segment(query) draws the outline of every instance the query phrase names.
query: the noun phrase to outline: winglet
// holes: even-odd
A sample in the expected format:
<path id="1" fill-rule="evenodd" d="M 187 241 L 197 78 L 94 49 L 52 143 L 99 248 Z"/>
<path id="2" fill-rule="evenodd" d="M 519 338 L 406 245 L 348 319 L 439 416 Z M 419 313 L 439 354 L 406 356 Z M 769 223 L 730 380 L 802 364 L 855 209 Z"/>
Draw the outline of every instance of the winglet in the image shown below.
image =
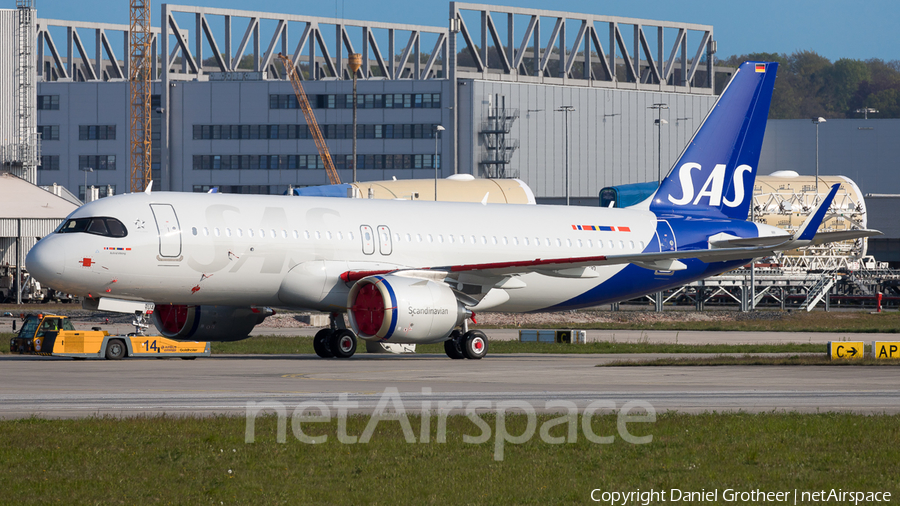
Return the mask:
<path id="1" fill-rule="evenodd" d="M 488 202 L 489 192 L 487 192 L 481 202 L 482 205 L 487 205 Z"/>
<path id="2" fill-rule="evenodd" d="M 819 204 L 812 214 L 806 220 L 796 234 L 793 240 L 801 240 L 805 241 L 812 240 L 823 220 L 841 184 L 834 184 L 827 195 Z"/>
<path id="3" fill-rule="evenodd" d="M 147 187 L 144 191 L 146 194 L 150 194 L 152 188 L 153 182 L 151 179 Z"/>

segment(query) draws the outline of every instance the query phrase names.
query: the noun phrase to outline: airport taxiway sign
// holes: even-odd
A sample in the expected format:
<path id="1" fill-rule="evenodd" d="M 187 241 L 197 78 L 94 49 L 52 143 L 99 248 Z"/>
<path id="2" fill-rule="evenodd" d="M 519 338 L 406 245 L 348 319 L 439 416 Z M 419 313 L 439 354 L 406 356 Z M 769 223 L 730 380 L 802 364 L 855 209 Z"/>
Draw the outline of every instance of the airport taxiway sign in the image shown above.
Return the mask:
<path id="1" fill-rule="evenodd" d="M 828 351 L 832 360 L 843 359 L 860 359 L 864 357 L 864 342 L 858 341 L 842 341 L 840 342 L 828 342 Z"/>
<path id="2" fill-rule="evenodd" d="M 876 359 L 900 359 L 900 342 L 873 341 L 872 346 L 873 354 Z"/>

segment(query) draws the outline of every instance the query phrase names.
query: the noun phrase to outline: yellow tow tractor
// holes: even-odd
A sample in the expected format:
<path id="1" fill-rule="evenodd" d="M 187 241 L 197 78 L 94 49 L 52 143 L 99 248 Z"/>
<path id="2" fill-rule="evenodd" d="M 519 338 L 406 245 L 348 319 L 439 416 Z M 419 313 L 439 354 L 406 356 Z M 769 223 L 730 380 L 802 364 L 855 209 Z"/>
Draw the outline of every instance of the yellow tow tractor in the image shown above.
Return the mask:
<path id="1" fill-rule="evenodd" d="M 103 358 L 114 360 L 130 357 L 179 357 L 185 359 L 210 356 L 210 344 L 206 342 L 184 342 L 172 340 L 161 336 L 144 336 L 140 332 L 126 335 L 111 335 L 105 331 L 95 329 L 90 331 L 76 330 L 67 316 L 32 314 L 25 317 L 19 334 L 10 340 L 10 351 L 13 353 L 80 358 Z"/>

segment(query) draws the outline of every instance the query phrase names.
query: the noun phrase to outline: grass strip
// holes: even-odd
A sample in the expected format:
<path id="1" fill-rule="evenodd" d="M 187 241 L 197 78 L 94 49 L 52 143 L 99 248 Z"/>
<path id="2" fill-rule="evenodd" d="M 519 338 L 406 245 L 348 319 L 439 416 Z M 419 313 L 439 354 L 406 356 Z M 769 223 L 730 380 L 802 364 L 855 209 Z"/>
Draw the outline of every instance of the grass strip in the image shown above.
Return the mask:
<path id="1" fill-rule="evenodd" d="M 323 444 L 303 444 L 293 435 L 289 410 L 286 443 L 276 443 L 276 417 L 257 418 L 254 443 L 245 443 L 246 422 L 243 417 L 170 418 L 156 417 L 59 420 L 25 419 L 0 422 L 0 479 L 4 485 L 1 502 L 8 504 L 557 504 L 589 504 L 591 491 L 707 490 L 723 489 L 775 491 L 800 490 L 889 491 L 894 499 L 900 491 L 900 482 L 890 463 L 900 461 L 900 415 L 762 413 L 688 414 L 660 413 L 655 422 L 629 424 L 629 431 L 637 436 L 653 435 L 649 444 L 630 444 L 619 436 L 615 415 L 594 415 L 589 425 L 596 436 L 615 436 L 610 444 L 588 442 L 579 419 L 574 442 L 550 444 L 538 436 L 544 425 L 558 415 L 539 415 L 535 435 L 521 444 L 506 443 L 503 461 L 494 461 L 497 417 L 489 413 L 479 417 L 493 433 L 479 444 L 464 443 L 463 436 L 478 436 L 483 430 L 465 415 L 447 418 L 446 443 L 436 443 L 437 425 L 432 417 L 430 443 L 407 443 L 398 421 L 380 421 L 367 444 L 340 444 L 337 421 L 302 425 L 305 434 L 329 436 Z M 507 414 L 503 423 L 509 435 L 525 434 L 528 422 L 524 415 Z M 346 434 L 360 436 L 371 419 L 354 415 L 346 420 Z M 566 436 L 567 423 L 548 428 L 549 436 Z M 416 439 L 420 436 L 421 417 L 408 417 Z"/>
<path id="2" fill-rule="evenodd" d="M 900 312 L 896 311 L 877 313 L 858 311 L 807 312 L 803 311 L 756 311 L 751 319 L 740 313 L 723 314 L 715 311 L 702 312 L 669 310 L 662 313 L 626 311 L 621 312 L 584 310 L 573 314 L 573 320 L 578 319 L 582 312 L 613 321 L 556 323 L 546 324 L 528 322 L 527 328 L 546 329 L 624 330 L 713 331 L 808 332 L 887 333 L 900 333 Z M 520 328 L 520 325 L 488 325 L 479 324 L 478 328 Z M 689 318 L 702 315 L 708 317 L 722 316 L 722 319 L 704 320 Z M 659 321 L 668 317 L 675 321 Z M 677 321 L 686 317 L 688 321 Z"/>
<path id="3" fill-rule="evenodd" d="M 849 360 L 833 360 L 824 354 L 815 355 L 767 356 L 746 355 L 742 356 L 732 356 L 718 355 L 710 357 L 670 357 L 647 360 L 619 360 L 597 365 L 597 367 L 650 366 L 729 366 L 742 365 L 763 366 L 768 365 L 783 366 L 787 365 L 798 366 L 900 366 L 900 360 L 894 360 L 876 359 L 871 357 Z"/>
<path id="4" fill-rule="evenodd" d="M 636 353 L 825 353 L 825 345 L 812 343 L 788 344 L 762 344 L 728 345 L 717 344 L 697 345 L 636 342 L 594 342 L 583 344 L 566 344 L 508 341 L 489 341 L 489 353 L 506 354 L 517 353 L 568 354 L 611 354 Z M 212 354 L 310 354 L 314 353 L 311 337 L 255 336 L 245 340 L 233 342 L 212 342 Z M 443 343 L 416 346 L 417 354 L 444 354 Z M 359 352 L 364 352 L 364 342 L 359 341 Z"/>
<path id="5" fill-rule="evenodd" d="M 505 354 L 520 353 L 565 354 L 608 354 L 641 353 L 825 353 L 824 345 L 812 343 L 788 344 L 761 344 L 727 345 L 716 344 L 698 345 L 634 342 L 595 342 L 583 344 L 566 344 L 506 341 L 490 341 L 489 353 Z M 315 354 L 311 337 L 287 337 L 270 335 L 272 336 L 254 336 L 244 340 L 229 342 L 212 342 L 212 354 L 245 354 L 274 355 Z M 417 346 L 417 354 L 444 354 L 443 343 Z M 4 345 L 16 334 L 0 333 L 0 354 L 9 354 L 9 347 Z M 359 341 L 359 353 L 365 353 L 365 342 Z"/>

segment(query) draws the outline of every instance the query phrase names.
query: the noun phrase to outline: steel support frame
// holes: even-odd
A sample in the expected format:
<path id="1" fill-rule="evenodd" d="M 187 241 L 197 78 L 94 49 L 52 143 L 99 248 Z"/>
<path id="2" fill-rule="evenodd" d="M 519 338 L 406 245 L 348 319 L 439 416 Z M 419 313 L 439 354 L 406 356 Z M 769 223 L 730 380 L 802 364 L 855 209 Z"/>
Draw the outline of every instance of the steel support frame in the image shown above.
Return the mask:
<path id="1" fill-rule="evenodd" d="M 571 84 L 660 91 L 674 91 L 711 94 L 715 88 L 713 27 L 709 25 L 657 21 L 546 10 L 451 2 L 451 25 L 456 26 L 473 61 L 473 67 L 458 70 L 459 76 L 480 79 Z M 478 34 L 474 34 L 465 20 L 469 13 L 480 19 Z M 666 57 L 665 29 L 677 30 Z M 689 33 L 699 33 L 699 43 L 690 49 L 687 42 Z M 549 38 L 541 39 L 541 23 L 551 25 Z M 655 32 L 657 45 L 653 48 L 647 34 L 648 29 Z M 505 19 L 505 34 L 499 30 L 494 18 Z M 705 66 L 705 79 L 698 81 L 698 70 Z M 625 28 L 631 26 L 632 41 L 627 40 Z M 516 28 L 517 17 L 527 17 L 527 25 L 520 18 L 518 32 Z M 575 35 L 571 40 L 567 38 L 567 26 Z M 550 65 L 558 61 L 555 74 L 550 71 Z M 681 79 L 676 82 L 675 69 L 680 69 Z M 532 59 L 532 65 L 527 65 L 525 59 Z M 495 53 L 492 67 L 491 50 Z M 605 47 L 601 41 L 609 41 Z"/>
<path id="2" fill-rule="evenodd" d="M 36 24 L 37 40 L 37 74 L 43 76 L 45 80 L 53 80 L 55 72 L 55 80 L 66 81 L 80 80 L 89 81 L 110 81 L 127 79 L 131 71 L 129 63 L 131 24 L 117 24 L 38 19 Z M 53 27 L 66 29 L 65 51 L 60 51 L 50 32 Z M 123 36 L 122 59 L 118 58 L 110 41 L 110 33 L 118 32 Z M 94 52 L 89 54 L 82 41 L 81 32 L 94 32 Z M 150 27 L 151 54 L 157 55 L 159 28 Z M 159 66 L 157 58 L 151 58 L 151 80 L 159 79 Z M 49 70 L 44 70 L 45 51 L 50 53 Z"/>
<path id="3" fill-rule="evenodd" d="M 351 20 L 226 9 L 169 5 L 162 4 L 163 34 L 162 52 L 167 56 L 167 64 L 163 71 L 166 80 L 193 80 L 211 72 L 235 72 L 251 70 L 239 67 L 241 60 L 249 55 L 254 63 L 252 71 L 263 72 L 263 79 L 284 79 L 274 64 L 277 53 L 288 55 L 297 67 L 307 67 L 298 75 L 305 80 L 327 79 L 348 80 L 352 79 L 345 67 L 346 59 L 353 52 L 362 53 L 363 63 L 357 77 L 363 79 L 376 77 L 390 80 L 411 79 L 416 80 L 437 79 L 438 59 L 446 62 L 449 55 L 447 29 L 440 27 Z M 175 18 L 185 14 L 195 16 L 193 42 Z M 237 19 L 247 19 L 240 45 L 232 52 L 232 36 Z M 436 39 L 428 54 L 422 51 L 422 36 L 426 34 L 436 35 Z M 388 55 L 378 46 L 376 31 L 384 31 L 388 41 Z M 208 18 L 215 16 L 223 18 L 224 31 L 217 34 Z M 399 32 L 408 32 L 399 55 L 395 53 Z M 213 61 L 204 63 L 203 49 L 207 44 L 214 54 Z M 180 56 L 188 64 L 184 70 L 175 69 L 174 61 Z M 334 31 L 333 45 L 325 34 Z M 264 29 L 274 21 L 275 29 Z"/>

